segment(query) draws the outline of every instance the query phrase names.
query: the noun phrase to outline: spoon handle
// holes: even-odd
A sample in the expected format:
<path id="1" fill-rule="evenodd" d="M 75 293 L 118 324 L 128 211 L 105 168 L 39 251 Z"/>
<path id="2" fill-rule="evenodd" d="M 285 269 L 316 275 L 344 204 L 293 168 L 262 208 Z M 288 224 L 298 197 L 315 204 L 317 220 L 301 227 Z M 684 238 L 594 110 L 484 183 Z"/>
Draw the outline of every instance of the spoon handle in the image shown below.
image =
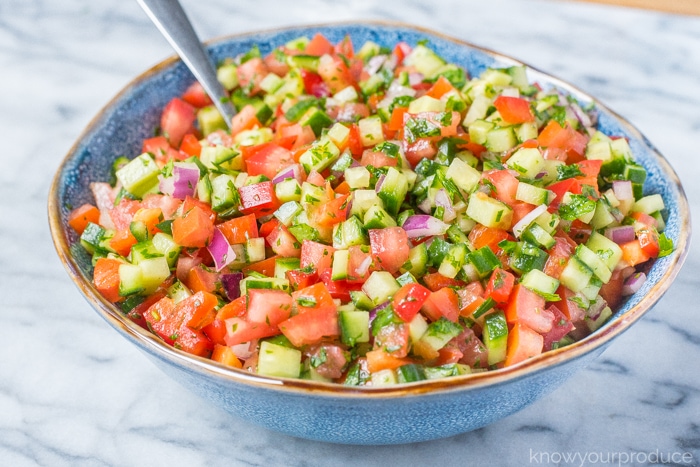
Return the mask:
<path id="1" fill-rule="evenodd" d="M 225 120 L 228 126 L 231 127 L 231 121 L 236 112 L 229 100 L 226 92 L 216 77 L 216 73 L 208 56 L 192 25 L 178 0 L 136 0 L 177 53 L 206 91 Z"/>

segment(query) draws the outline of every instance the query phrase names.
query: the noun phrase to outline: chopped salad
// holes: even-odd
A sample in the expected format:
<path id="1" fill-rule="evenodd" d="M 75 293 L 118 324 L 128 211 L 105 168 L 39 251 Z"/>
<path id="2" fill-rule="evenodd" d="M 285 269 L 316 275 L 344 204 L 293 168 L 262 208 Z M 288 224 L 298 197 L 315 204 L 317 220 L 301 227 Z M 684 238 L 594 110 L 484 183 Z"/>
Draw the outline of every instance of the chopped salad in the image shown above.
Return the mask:
<path id="1" fill-rule="evenodd" d="M 369 41 L 356 50 L 349 37 L 335 44 L 321 34 L 295 39 L 264 55 L 256 48 L 218 64 L 218 76 L 238 111 L 229 128 L 198 82 L 164 107 L 156 136 L 145 140 L 140 154 L 115 160 L 112 180 L 91 183 L 95 201 L 72 210 L 68 221 L 93 259 L 95 288 L 132 320 L 175 348 L 228 366 L 267 376 L 308 379 L 359 386 L 378 386 L 454 376 L 507 367 L 579 340 L 602 326 L 626 297 L 641 288 L 649 261 L 672 252 L 673 244 L 664 234 L 664 202 L 660 195 L 643 193 L 646 170 L 635 161 L 627 139 L 596 131 L 596 110 L 555 89 L 545 89 L 529 81 L 525 67 L 492 68 L 475 77 L 436 54 L 427 41 L 387 48 Z"/>

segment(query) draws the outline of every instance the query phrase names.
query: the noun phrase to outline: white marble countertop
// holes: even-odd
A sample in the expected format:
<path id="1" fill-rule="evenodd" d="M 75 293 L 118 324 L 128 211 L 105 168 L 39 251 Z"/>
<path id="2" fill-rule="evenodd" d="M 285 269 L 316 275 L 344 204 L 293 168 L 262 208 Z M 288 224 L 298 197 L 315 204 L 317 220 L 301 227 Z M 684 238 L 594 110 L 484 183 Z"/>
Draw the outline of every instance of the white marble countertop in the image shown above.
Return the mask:
<path id="1" fill-rule="evenodd" d="M 660 303 L 630 330 L 614 342 L 598 361 L 547 397 L 515 415 L 480 430 L 443 440 L 404 446 L 362 447 L 329 445 L 287 437 L 242 422 L 211 406 L 172 382 L 101 320 L 81 297 L 58 260 L 49 236 L 46 215 L 47 191 L 58 163 L 95 113 L 134 76 L 173 53 L 134 1 L 4 0 L 0 4 L 0 126 L 4 140 L 0 178 L 0 318 L 0 466 L 89 466 L 330 465 L 635 465 L 672 460 L 677 465 L 700 465 L 700 258 L 696 242 L 677 281 Z M 184 4 L 202 38 L 278 26 L 364 18 L 398 20 L 431 28 L 508 54 L 567 80 L 602 100 L 641 129 L 678 171 L 689 197 L 694 218 L 700 220 L 700 110 L 700 18 L 561 1 L 497 0 L 482 3 L 445 0 L 392 2 L 311 0 L 238 2 L 186 0 Z"/>

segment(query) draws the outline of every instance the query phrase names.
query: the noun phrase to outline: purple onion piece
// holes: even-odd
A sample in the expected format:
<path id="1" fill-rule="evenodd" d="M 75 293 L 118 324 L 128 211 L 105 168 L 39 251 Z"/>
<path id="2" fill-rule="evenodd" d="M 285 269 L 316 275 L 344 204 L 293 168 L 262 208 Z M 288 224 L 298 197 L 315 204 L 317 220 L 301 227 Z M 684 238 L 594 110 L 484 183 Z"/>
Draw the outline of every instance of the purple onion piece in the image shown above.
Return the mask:
<path id="1" fill-rule="evenodd" d="M 370 309 L 369 316 L 369 324 L 371 328 L 372 323 L 376 317 L 377 313 L 382 310 L 389 306 L 391 304 L 391 300 L 388 300 L 377 306 L 371 310 Z"/>
<path id="2" fill-rule="evenodd" d="M 451 200 L 445 189 L 441 187 L 437 192 L 435 196 L 435 205 L 444 208 L 443 222 L 450 222 L 456 218 L 456 214 Z"/>
<path id="3" fill-rule="evenodd" d="M 448 230 L 449 225 L 434 217 L 429 215 L 421 215 L 419 214 L 408 217 L 402 226 L 406 232 L 409 238 L 413 238 L 440 235 L 444 234 Z"/>
<path id="4" fill-rule="evenodd" d="M 232 273 L 222 274 L 220 277 L 221 282 L 227 297 L 231 301 L 236 299 L 240 297 L 241 293 L 240 283 L 244 277 L 243 272 L 237 271 Z"/>
<path id="5" fill-rule="evenodd" d="M 302 183 L 301 174 L 301 166 L 298 164 L 291 164 L 291 165 L 283 169 L 273 178 L 272 183 L 276 185 L 278 183 L 286 179 L 293 178 L 297 180 L 300 184 Z"/>
<path id="6" fill-rule="evenodd" d="M 631 275 L 624 283 L 622 290 L 622 296 L 628 296 L 633 294 L 640 290 L 640 289 L 646 280 L 646 274 L 642 272 L 638 272 Z"/>
<path id="7" fill-rule="evenodd" d="M 384 181 L 386 177 L 385 173 L 384 175 L 383 173 L 378 179 L 375 185 L 375 190 L 377 193 L 379 192 Z"/>
<path id="8" fill-rule="evenodd" d="M 236 255 L 226 238 L 220 230 L 215 229 L 210 244 L 206 247 L 213 259 L 215 264 L 215 268 L 217 272 L 236 259 Z"/>
<path id="9" fill-rule="evenodd" d="M 179 199 L 184 199 L 188 196 L 193 196 L 196 191 L 200 173 L 198 166 L 193 163 L 176 163 L 173 168 L 173 191 L 172 196 Z"/>
<path id="10" fill-rule="evenodd" d="M 628 180 L 617 180 L 613 182 L 613 192 L 615 196 L 618 200 L 623 201 L 633 199 L 633 194 L 632 183 Z"/>
<path id="11" fill-rule="evenodd" d="M 635 231 L 633 226 L 629 225 L 627 226 L 619 226 L 613 227 L 606 229 L 604 233 L 607 238 L 618 244 L 626 243 L 635 240 Z"/>

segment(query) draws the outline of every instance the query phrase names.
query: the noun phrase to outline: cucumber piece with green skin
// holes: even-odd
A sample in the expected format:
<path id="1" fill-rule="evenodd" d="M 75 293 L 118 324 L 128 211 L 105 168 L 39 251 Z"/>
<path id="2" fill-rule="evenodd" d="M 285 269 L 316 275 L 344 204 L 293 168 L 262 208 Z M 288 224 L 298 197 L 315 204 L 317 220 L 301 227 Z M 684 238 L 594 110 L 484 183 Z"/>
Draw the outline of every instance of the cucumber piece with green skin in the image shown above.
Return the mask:
<path id="1" fill-rule="evenodd" d="M 576 257 L 582 262 L 604 283 L 608 283 L 612 275 L 611 271 L 600 257 L 590 249 L 584 245 L 578 245 L 575 252 Z"/>
<path id="2" fill-rule="evenodd" d="M 520 282 L 523 286 L 541 295 L 545 296 L 554 294 L 559 286 L 560 281 L 552 277 L 537 269 L 532 269 L 521 277 Z"/>
<path id="3" fill-rule="evenodd" d="M 456 276 L 463 266 L 467 258 L 468 249 L 465 243 L 460 243 L 452 246 L 441 262 L 439 268 L 438 272 L 446 277 L 453 278 Z"/>
<path id="4" fill-rule="evenodd" d="M 521 238 L 525 241 L 542 247 L 548 249 L 555 245 L 556 241 L 552 235 L 545 230 L 542 226 L 535 222 L 534 222 L 525 229 L 521 235 Z"/>
<path id="5" fill-rule="evenodd" d="M 302 354 L 299 350 L 275 344 L 268 341 L 263 341 L 260 345 L 258 356 L 258 363 L 257 372 L 262 375 L 277 377 L 298 378 L 301 372 L 301 366 Z"/>
<path id="6" fill-rule="evenodd" d="M 462 326 L 449 320 L 442 316 L 440 319 L 429 324 L 425 332 L 421 337 L 420 340 L 434 350 L 437 351 L 443 348 L 451 340 L 460 334 L 464 330 Z"/>
<path id="7" fill-rule="evenodd" d="M 405 175 L 401 172 L 393 167 L 389 167 L 381 186 L 377 194 L 378 197 L 383 201 L 386 212 L 395 217 L 398 213 L 408 191 L 408 182 Z"/>
<path id="8" fill-rule="evenodd" d="M 399 383 L 408 383 L 421 381 L 427 379 L 424 369 L 423 365 L 413 364 L 414 363 L 401 366 L 396 370 L 397 374 L 397 378 Z"/>
<path id="9" fill-rule="evenodd" d="M 275 260 L 274 278 L 286 279 L 286 272 L 289 271 L 296 270 L 300 268 L 300 259 L 293 257 L 280 257 Z"/>
<path id="10" fill-rule="evenodd" d="M 369 321 L 369 313 L 366 311 L 359 311 L 341 310 L 339 313 L 339 322 L 341 333 L 341 340 L 345 345 L 353 346 L 359 343 L 370 342 Z"/>
<path id="11" fill-rule="evenodd" d="M 598 255 L 610 271 L 612 271 L 622 258 L 622 250 L 616 243 L 599 233 L 593 231 L 585 245 L 592 251 Z"/>
<path id="12" fill-rule="evenodd" d="M 323 136 L 299 157 L 299 161 L 303 167 L 307 174 L 313 171 L 320 172 L 331 166 L 340 155 L 340 151 L 336 145 L 326 136 Z"/>
<path id="13" fill-rule="evenodd" d="M 590 268 L 575 255 L 571 257 L 562 271 L 559 279 L 562 285 L 574 292 L 580 292 L 587 286 L 593 274 Z"/>
<path id="14" fill-rule="evenodd" d="M 417 245 L 409 250 L 409 256 L 407 261 L 401 267 L 399 271 L 403 273 L 408 272 L 417 277 L 422 277 L 427 272 L 428 262 L 428 251 L 425 243 Z"/>
<path id="15" fill-rule="evenodd" d="M 513 212 L 511 208 L 500 201 L 490 197 L 480 192 L 476 192 L 470 195 L 466 214 L 475 221 L 487 227 L 506 229 L 510 228 L 512 219 Z"/>
<path id="16" fill-rule="evenodd" d="M 376 306 L 388 300 L 400 287 L 398 283 L 395 279 L 392 274 L 386 271 L 373 271 L 362 286 L 362 291 L 365 292 L 372 302 L 374 306 Z"/>
<path id="17" fill-rule="evenodd" d="M 334 281 L 347 279 L 348 275 L 349 250 L 335 250 L 333 254 L 331 279 Z"/>
<path id="18" fill-rule="evenodd" d="M 158 176 L 160 173 L 160 169 L 151 155 L 147 153 L 143 153 L 118 170 L 115 175 L 126 191 L 138 198 L 140 198 L 158 185 Z"/>
<path id="19" fill-rule="evenodd" d="M 358 310 L 368 311 L 374 308 L 374 304 L 364 291 L 349 291 L 350 297 L 353 304 Z"/>
<path id="20" fill-rule="evenodd" d="M 483 337 L 483 341 L 488 351 L 488 366 L 494 365 L 505 360 L 507 351 L 508 327 L 503 311 L 497 310 L 485 316 L 484 320 Z"/>

